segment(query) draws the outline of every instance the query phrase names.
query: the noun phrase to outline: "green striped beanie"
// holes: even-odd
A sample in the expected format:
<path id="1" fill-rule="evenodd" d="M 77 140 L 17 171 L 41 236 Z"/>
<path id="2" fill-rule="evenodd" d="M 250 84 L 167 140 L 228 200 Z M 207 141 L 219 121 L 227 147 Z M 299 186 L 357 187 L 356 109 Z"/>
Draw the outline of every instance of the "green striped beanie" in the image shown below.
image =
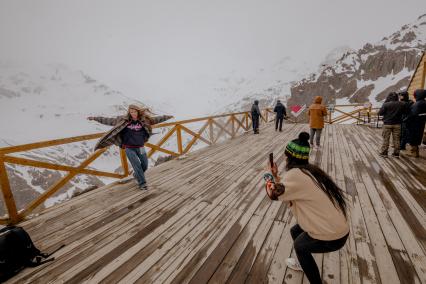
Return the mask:
<path id="1" fill-rule="evenodd" d="M 293 140 L 287 144 L 285 151 L 285 153 L 295 158 L 303 160 L 308 160 L 309 158 L 310 147 L 308 142 L 309 136 L 309 134 L 305 132 L 301 132 L 298 139 Z"/>

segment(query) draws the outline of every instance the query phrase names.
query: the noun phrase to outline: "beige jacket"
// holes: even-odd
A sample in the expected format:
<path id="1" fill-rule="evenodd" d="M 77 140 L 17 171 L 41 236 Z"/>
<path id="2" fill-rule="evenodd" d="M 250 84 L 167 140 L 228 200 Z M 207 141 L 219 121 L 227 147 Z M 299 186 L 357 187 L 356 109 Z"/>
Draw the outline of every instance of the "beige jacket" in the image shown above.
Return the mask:
<path id="1" fill-rule="evenodd" d="M 285 192 L 278 199 L 285 202 L 291 202 L 291 210 L 301 228 L 310 236 L 315 239 L 328 241 L 343 238 L 349 231 L 349 225 L 342 211 L 334 205 L 328 197 L 316 184 L 311 177 L 296 167 L 286 172 L 281 181 L 285 187 Z"/>
<path id="2" fill-rule="evenodd" d="M 310 125 L 310 128 L 316 129 L 320 129 L 324 128 L 324 118 L 327 114 L 327 111 L 324 105 L 320 104 L 322 103 L 322 97 L 318 96 L 314 98 L 314 104 L 312 104 L 309 108 L 308 112 Z"/>

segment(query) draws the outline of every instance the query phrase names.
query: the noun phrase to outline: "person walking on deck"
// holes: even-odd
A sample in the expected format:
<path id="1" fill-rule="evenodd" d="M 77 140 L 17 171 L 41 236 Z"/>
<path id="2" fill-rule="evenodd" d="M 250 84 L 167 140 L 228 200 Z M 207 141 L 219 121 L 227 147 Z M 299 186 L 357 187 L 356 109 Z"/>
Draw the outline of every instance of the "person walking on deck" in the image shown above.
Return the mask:
<path id="1" fill-rule="evenodd" d="M 285 107 L 281 102 L 280 100 L 277 100 L 277 103 L 275 107 L 274 108 L 274 112 L 276 113 L 275 124 L 275 131 L 277 131 L 279 129 L 280 132 L 282 132 L 282 126 L 284 118 L 287 116 Z"/>
<path id="2" fill-rule="evenodd" d="M 320 141 L 322 129 L 324 128 L 324 118 L 327 114 L 327 112 L 326 108 L 322 103 L 322 97 L 317 95 L 314 99 L 314 103 L 310 106 L 308 112 L 310 127 L 310 143 L 312 147 L 313 145 L 313 141 L 316 134 L 316 146 L 320 148 Z"/>
<path id="3" fill-rule="evenodd" d="M 401 131 L 400 150 L 406 150 L 406 145 L 408 142 L 410 136 L 406 119 L 408 116 L 409 112 L 403 114 L 402 118 Z M 406 106 L 409 110 L 414 102 L 413 101 L 409 99 L 409 95 L 407 91 L 406 91 L 399 93 L 400 102 L 401 101 L 407 104 Z"/>
<path id="4" fill-rule="evenodd" d="M 260 112 L 259 105 L 259 101 L 257 100 L 255 100 L 253 104 L 251 109 L 252 123 L 254 134 L 259 134 L 259 118 L 262 117 L 261 110 Z"/>
<path id="5" fill-rule="evenodd" d="M 285 149 L 285 155 L 287 159 L 285 168 L 286 172 L 281 179 L 278 173 L 278 166 L 275 162 L 272 166 L 268 163 L 271 173 L 265 173 L 266 187 L 267 193 L 270 199 L 288 203 L 297 223 L 289 230 L 293 241 L 297 259 L 289 258 L 286 261 L 288 268 L 295 270 L 303 270 L 310 283 L 322 283 L 319 269 L 311 253 L 325 253 L 340 250 L 345 244 L 349 234 L 349 230 L 346 201 L 343 192 L 327 174 L 318 167 L 309 163 L 309 155 L 310 149 L 308 132 L 301 132 L 298 138 L 288 143 Z M 271 174 L 273 178 L 273 183 L 268 179 Z"/>
<path id="6" fill-rule="evenodd" d="M 414 92 L 414 97 L 416 101 L 411 107 L 409 114 L 406 119 L 407 124 L 410 136 L 408 142 L 410 145 L 410 150 L 408 154 L 415 157 L 419 157 L 419 146 L 422 142 L 422 138 L 424 134 L 426 117 L 426 100 L 425 102 L 426 94 L 426 90 L 419 89 Z"/>
<path id="7" fill-rule="evenodd" d="M 391 156 L 399 157 L 400 145 L 400 138 L 402 118 L 404 114 L 408 112 L 408 105 L 404 102 L 398 100 L 398 95 L 393 92 L 388 95 L 385 101 L 378 113 L 379 116 L 383 116 L 383 129 L 382 133 L 383 141 L 380 151 L 380 155 L 384 157 L 388 157 L 388 151 L 391 134 L 392 136 L 394 150 Z"/>
<path id="8" fill-rule="evenodd" d="M 100 123 L 114 127 L 109 131 L 99 140 L 95 146 L 95 150 L 107 147 L 113 144 L 125 149 L 126 155 L 131 164 L 134 171 L 134 175 L 138 183 L 140 189 L 146 190 L 148 189 L 144 173 L 148 167 L 148 160 L 144 145 L 152 134 L 152 125 L 171 119 L 173 116 L 166 115 L 153 117 L 148 108 L 144 108 L 133 104 L 131 104 L 126 115 L 115 117 L 89 117 L 86 119 L 96 121 Z"/>

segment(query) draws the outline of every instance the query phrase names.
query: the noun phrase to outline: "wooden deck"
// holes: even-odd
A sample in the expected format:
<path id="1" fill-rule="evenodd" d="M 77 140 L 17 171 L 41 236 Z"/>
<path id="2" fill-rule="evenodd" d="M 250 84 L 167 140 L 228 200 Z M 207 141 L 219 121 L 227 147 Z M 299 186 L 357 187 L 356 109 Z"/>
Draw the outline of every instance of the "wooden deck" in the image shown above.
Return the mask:
<path id="1" fill-rule="evenodd" d="M 284 145 L 302 130 L 308 130 L 307 124 L 284 125 L 284 132 L 277 134 L 271 127 L 262 130 L 260 135 L 247 134 L 222 144 L 211 146 L 181 159 L 167 162 L 148 171 L 149 191 L 138 191 L 133 180 L 125 184 L 114 184 L 95 190 L 48 210 L 43 214 L 23 224 L 42 251 L 52 250 L 62 244 L 67 245 L 55 254 L 57 260 L 44 266 L 24 270 L 8 283 L 118 283 L 268 283 L 309 283 L 302 273 L 286 269 L 285 259 L 293 254 L 289 229 L 296 222 L 286 204 L 270 201 L 264 193 L 262 176 L 268 155 L 272 150 L 283 168 Z M 322 148 L 311 152 L 311 161 L 327 171 L 347 193 L 350 205 L 351 232 L 346 246 L 338 252 L 315 255 L 325 283 L 426 283 L 426 158 L 420 158 L 380 158 L 377 151 L 381 138 L 379 130 L 353 125 L 332 125 L 325 128 L 322 139 Z"/>

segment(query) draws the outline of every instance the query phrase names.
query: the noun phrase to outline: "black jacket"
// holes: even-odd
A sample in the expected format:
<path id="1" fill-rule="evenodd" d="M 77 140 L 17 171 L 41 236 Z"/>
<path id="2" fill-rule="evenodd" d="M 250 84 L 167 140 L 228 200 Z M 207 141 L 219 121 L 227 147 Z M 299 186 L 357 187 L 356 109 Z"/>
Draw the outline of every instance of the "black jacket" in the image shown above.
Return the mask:
<path id="1" fill-rule="evenodd" d="M 282 118 L 286 116 L 286 109 L 284 105 L 280 102 L 278 102 L 275 107 L 274 110 L 274 112 L 278 113 L 276 115 L 277 118 Z"/>
<path id="2" fill-rule="evenodd" d="M 407 114 L 409 110 L 408 108 L 408 104 L 404 102 L 398 101 L 388 101 L 383 104 L 378 114 L 383 117 L 383 123 L 386 125 L 392 125 L 401 124 L 402 122 L 403 115 Z"/>
<path id="3" fill-rule="evenodd" d="M 251 109 L 251 113 L 253 117 L 257 117 L 261 116 L 261 112 L 259 108 L 258 104 L 253 104 Z"/>
<path id="4" fill-rule="evenodd" d="M 406 121 L 409 129 L 410 136 L 409 143 L 413 146 L 422 144 L 421 143 L 425 126 L 426 116 L 426 103 L 425 99 L 426 95 L 426 90 L 416 90 L 414 94 L 416 98 L 416 102 L 412 106 L 409 114 L 405 121 Z"/>

